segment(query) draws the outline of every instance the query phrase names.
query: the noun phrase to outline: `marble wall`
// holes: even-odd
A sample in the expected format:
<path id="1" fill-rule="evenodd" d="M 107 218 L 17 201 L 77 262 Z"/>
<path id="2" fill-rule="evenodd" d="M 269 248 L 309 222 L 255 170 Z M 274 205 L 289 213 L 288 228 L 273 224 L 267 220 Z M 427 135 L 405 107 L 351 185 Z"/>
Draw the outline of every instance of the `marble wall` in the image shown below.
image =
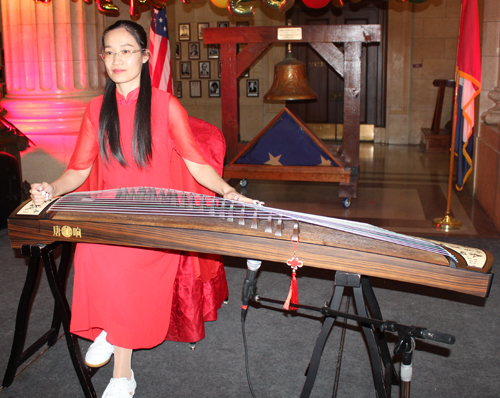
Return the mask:
<path id="1" fill-rule="evenodd" d="M 421 4 L 391 2 L 389 6 L 388 51 L 387 123 L 385 136 L 380 137 L 379 142 L 399 145 L 419 144 L 421 140 L 421 128 L 431 126 L 438 89 L 431 84 L 436 79 L 454 79 L 460 17 L 461 0 L 429 0 Z M 453 90 L 447 89 L 442 118 L 442 127 L 450 120 L 453 95 Z"/>
<path id="2" fill-rule="evenodd" d="M 378 129 L 378 133 L 375 137 L 375 141 L 379 143 L 390 144 L 408 144 L 408 132 L 410 124 L 411 110 L 411 95 L 410 97 L 412 36 L 412 31 L 411 27 L 412 19 L 412 5 L 409 3 L 389 2 L 388 25 L 387 62 L 387 86 L 386 109 L 386 125 L 385 129 Z"/>
<path id="3" fill-rule="evenodd" d="M 491 219 L 497 229 L 500 230 L 500 131 L 498 126 L 481 123 L 479 131 L 479 136 L 476 140 L 475 173 L 474 183 L 476 199 Z"/>
<path id="4" fill-rule="evenodd" d="M 481 119 L 475 141 L 474 174 L 474 191 L 476 198 L 493 222 L 496 228 L 500 230 L 500 131 L 499 127 L 500 121 L 500 67 L 499 63 L 500 45 L 500 8 L 497 2 L 485 0 L 484 5 L 484 15 L 482 43 L 482 90 L 480 95 L 479 112 Z"/>
<path id="5" fill-rule="evenodd" d="M 489 124 L 498 124 L 500 121 L 500 87 L 500 60 L 499 56 L 500 52 L 500 8 L 498 2 L 490 0 L 484 0 L 484 14 L 482 28 L 482 44 L 481 48 L 482 62 L 482 90 L 480 95 L 479 112 L 482 120 Z"/>
<path id="6" fill-rule="evenodd" d="M 431 126 L 437 93 L 437 89 L 431 83 L 436 79 L 454 79 L 455 75 L 461 4 L 461 0 L 447 0 L 443 1 L 431 0 L 425 3 L 413 5 L 412 37 L 411 84 L 410 88 L 412 113 L 410 123 L 408 140 L 410 144 L 420 143 L 420 128 Z M 451 114 L 453 95 L 453 89 L 447 89 L 441 122 L 443 127 L 451 118 Z"/>

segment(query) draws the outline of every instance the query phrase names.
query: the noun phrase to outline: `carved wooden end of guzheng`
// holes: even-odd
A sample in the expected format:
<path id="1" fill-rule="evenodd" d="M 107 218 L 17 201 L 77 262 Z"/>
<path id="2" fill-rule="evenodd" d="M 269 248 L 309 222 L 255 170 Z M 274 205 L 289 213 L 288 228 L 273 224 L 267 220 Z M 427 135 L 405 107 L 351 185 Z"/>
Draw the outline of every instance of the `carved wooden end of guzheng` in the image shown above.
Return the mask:
<path id="1" fill-rule="evenodd" d="M 47 244 L 57 241 L 84 242 L 202 252 L 286 263 L 293 253 L 291 239 L 294 235 L 301 240 L 296 253 L 306 266 L 342 271 L 434 287 L 487 298 L 492 281 L 492 255 L 485 251 L 459 246 L 452 246 L 399 234 L 367 224 L 288 211 L 179 191 L 142 187 L 69 194 L 48 204 L 41 210 L 35 209 L 31 201 L 21 205 L 8 220 L 9 235 L 13 249 L 26 244 Z"/>

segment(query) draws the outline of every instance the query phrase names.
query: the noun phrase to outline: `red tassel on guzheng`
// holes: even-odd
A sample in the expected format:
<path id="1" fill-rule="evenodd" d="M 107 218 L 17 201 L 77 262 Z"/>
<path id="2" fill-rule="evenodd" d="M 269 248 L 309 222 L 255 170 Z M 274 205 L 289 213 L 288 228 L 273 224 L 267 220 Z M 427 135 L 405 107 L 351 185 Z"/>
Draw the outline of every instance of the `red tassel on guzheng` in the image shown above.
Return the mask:
<path id="1" fill-rule="evenodd" d="M 296 307 L 292 306 L 290 306 L 290 303 L 293 303 L 298 304 L 298 294 L 297 283 L 296 274 L 295 270 L 293 270 L 291 283 L 288 295 L 286 300 L 283 306 L 284 309 L 288 311 L 289 310 L 296 311 L 297 309 Z"/>

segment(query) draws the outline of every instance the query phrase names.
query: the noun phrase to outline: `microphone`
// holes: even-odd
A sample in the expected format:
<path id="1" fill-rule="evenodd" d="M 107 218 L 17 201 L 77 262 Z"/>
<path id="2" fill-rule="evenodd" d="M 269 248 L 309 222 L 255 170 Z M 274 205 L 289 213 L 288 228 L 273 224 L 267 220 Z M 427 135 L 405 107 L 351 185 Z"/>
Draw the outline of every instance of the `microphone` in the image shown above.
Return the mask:
<path id="1" fill-rule="evenodd" d="M 431 331 L 427 329 L 423 329 L 421 333 L 421 336 L 423 339 L 427 339 L 451 345 L 455 343 L 455 337 L 451 335 L 444 333 L 439 332 Z"/>
<path id="2" fill-rule="evenodd" d="M 258 260 L 247 259 L 247 274 L 244 283 L 242 293 L 242 320 L 244 320 L 250 299 L 251 297 L 255 295 L 256 285 L 257 281 L 256 276 L 262 262 Z"/>

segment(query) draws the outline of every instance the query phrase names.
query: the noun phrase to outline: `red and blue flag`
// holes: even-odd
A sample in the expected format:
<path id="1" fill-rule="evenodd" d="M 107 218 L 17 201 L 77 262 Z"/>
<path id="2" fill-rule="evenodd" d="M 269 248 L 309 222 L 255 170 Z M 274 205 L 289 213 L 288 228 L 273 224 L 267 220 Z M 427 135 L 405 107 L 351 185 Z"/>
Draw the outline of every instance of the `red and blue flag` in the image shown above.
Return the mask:
<path id="1" fill-rule="evenodd" d="M 478 6 L 477 0 L 462 0 L 462 5 L 457 59 L 456 80 L 458 86 L 456 124 L 455 133 L 455 146 L 454 151 L 457 158 L 457 177 L 456 186 L 458 190 L 461 190 L 472 170 L 473 140 L 473 131 L 475 123 L 475 113 L 474 100 L 479 95 L 481 88 L 481 63 L 479 33 Z"/>

